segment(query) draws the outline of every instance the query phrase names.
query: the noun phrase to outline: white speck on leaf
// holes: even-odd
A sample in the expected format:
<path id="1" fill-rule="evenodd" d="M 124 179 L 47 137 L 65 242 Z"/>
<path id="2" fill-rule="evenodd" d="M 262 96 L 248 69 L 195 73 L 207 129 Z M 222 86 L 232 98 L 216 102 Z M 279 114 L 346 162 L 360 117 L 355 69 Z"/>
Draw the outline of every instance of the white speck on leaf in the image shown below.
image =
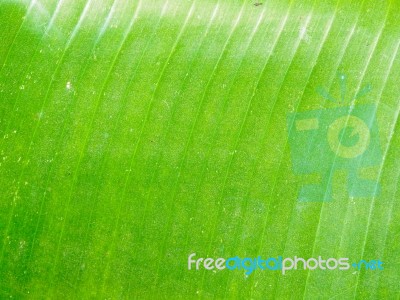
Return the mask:
<path id="1" fill-rule="evenodd" d="M 305 41 L 307 44 L 310 40 L 310 37 L 307 32 L 307 26 L 302 26 L 304 27 L 300 28 L 299 35 L 300 39 Z"/>
<path id="2" fill-rule="evenodd" d="M 23 249 L 26 243 L 23 239 L 22 241 L 20 241 L 19 245 L 20 243 L 20 247 L 18 248 Z"/>

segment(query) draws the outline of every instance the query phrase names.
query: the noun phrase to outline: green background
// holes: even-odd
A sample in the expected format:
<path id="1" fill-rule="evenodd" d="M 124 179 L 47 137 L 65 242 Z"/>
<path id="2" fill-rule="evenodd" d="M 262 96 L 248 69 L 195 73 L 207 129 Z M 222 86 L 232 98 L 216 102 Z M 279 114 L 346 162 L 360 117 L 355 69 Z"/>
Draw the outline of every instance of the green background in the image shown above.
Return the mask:
<path id="1" fill-rule="evenodd" d="M 400 1 L 290 1 L 269 0 L 256 7 L 252 1 L 204 0 L 191 1 L 65 0 L 1 0 L 0 9 L 0 298 L 72 299 L 166 298 L 345 299 L 400 299 L 400 219 L 399 192 L 400 158 L 399 154 L 400 66 Z M 287 113 L 317 109 L 327 109 L 350 104 L 349 100 L 366 84 L 371 84 L 372 91 L 356 103 L 375 103 L 383 162 L 374 172 L 381 185 L 379 197 L 350 198 L 346 190 L 346 171 L 334 173 L 333 202 L 298 202 L 297 195 L 302 184 L 318 180 L 318 174 L 297 177 L 293 172 L 288 141 Z M 384 271 L 303 271 L 291 271 L 283 277 L 279 272 L 257 270 L 248 277 L 241 271 L 187 271 L 187 256 L 194 251 L 198 257 L 262 256 L 349 257 L 351 261 L 379 259 L 384 262 Z M 325 100 L 315 90 L 321 85 L 339 99 L 338 71 L 347 75 L 347 103 L 336 103 Z"/>

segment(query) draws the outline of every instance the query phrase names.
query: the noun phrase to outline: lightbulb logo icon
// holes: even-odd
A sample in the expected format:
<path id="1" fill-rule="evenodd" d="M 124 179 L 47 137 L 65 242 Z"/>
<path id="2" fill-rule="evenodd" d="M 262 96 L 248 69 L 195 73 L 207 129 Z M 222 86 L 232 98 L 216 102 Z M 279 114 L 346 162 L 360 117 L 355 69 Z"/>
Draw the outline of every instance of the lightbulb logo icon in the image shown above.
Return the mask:
<path id="1" fill-rule="evenodd" d="M 346 76 L 341 74 L 339 78 L 340 92 L 340 100 L 337 100 L 321 87 L 316 90 L 325 100 L 334 102 L 338 105 L 333 108 L 292 113 L 288 113 L 288 120 L 289 141 L 293 170 L 295 174 L 301 176 L 318 174 L 320 179 L 314 183 L 304 184 L 299 191 L 298 200 L 303 201 L 329 201 L 333 199 L 333 180 L 337 170 L 344 170 L 347 174 L 346 180 L 347 184 L 345 188 L 351 197 L 369 197 L 376 196 L 379 192 L 379 186 L 377 181 L 369 178 L 374 168 L 378 167 L 382 161 L 376 117 L 376 106 L 372 104 L 354 104 L 355 100 L 369 93 L 371 89 L 370 85 L 365 86 L 351 101 L 352 105 L 346 105 Z"/>

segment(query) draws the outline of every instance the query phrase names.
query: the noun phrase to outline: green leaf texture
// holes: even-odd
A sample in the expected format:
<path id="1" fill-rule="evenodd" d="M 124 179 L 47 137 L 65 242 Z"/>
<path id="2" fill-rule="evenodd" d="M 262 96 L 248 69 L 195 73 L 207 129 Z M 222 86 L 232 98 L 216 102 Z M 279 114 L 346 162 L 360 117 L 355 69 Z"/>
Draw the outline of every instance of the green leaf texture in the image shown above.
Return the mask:
<path id="1" fill-rule="evenodd" d="M 400 106 L 400 1 L 267 0 L 259 3 L 235 0 L 1 0 L 0 10 L 0 298 L 35 299 L 192 299 L 250 298 L 260 299 L 400 299 L 400 206 L 399 202 L 400 148 L 399 116 Z M 321 125 L 319 133 L 301 142 L 296 137 L 298 124 L 292 117 L 314 114 L 312 126 L 337 117 L 335 112 L 357 110 L 362 104 L 372 108 L 365 114 L 375 126 L 369 145 L 377 156 L 359 158 L 353 166 L 355 173 L 348 172 L 349 164 L 335 152 L 322 150 L 328 129 Z M 284 275 L 279 272 L 256 270 L 248 276 L 241 270 L 188 270 L 188 256 L 193 252 L 198 257 L 348 257 L 352 261 L 379 259 L 384 262 L 384 270 L 293 270 Z M 300 199 L 302 186 L 322 181 L 316 199 Z M 351 177 L 364 175 L 375 182 L 370 189 L 351 183 Z M 339 142 L 355 143 L 359 135 L 343 131 Z"/>

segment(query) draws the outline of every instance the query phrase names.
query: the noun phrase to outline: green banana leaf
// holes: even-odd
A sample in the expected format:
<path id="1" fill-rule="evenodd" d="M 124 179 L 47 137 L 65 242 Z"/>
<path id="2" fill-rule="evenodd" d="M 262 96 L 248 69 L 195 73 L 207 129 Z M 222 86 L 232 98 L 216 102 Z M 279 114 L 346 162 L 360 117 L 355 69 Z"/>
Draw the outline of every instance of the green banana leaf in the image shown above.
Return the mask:
<path id="1" fill-rule="evenodd" d="M 400 299 L 400 216 L 399 187 L 400 165 L 400 53 L 400 1 L 267 0 L 263 1 L 213 0 L 0 0 L 0 299 L 7 299 L 210 299 Z M 349 258 L 349 269 L 317 269 L 304 265 L 285 271 L 258 268 L 248 271 L 255 258 L 293 258 Z M 198 258 L 248 260 L 249 264 L 234 264 L 235 269 L 210 267 Z"/>

